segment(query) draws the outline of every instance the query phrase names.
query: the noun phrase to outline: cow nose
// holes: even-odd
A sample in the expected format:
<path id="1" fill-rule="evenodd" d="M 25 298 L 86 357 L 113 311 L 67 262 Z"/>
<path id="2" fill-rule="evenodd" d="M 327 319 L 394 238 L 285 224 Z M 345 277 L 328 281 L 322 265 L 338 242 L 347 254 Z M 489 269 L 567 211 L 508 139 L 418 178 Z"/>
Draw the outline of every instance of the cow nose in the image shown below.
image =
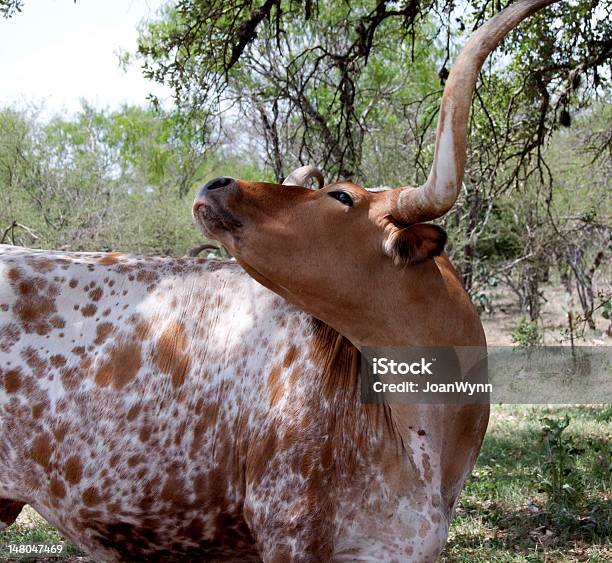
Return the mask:
<path id="1" fill-rule="evenodd" d="M 211 191 L 230 186 L 234 184 L 234 179 L 230 177 L 219 177 L 211 180 L 206 183 L 199 191 L 194 202 L 192 210 L 194 214 L 204 205 L 204 200 L 206 199 L 206 195 L 210 193 Z"/>
<path id="2" fill-rule="evenodd" d="M 210 191 L 228 186 L 230 184 L 233 182 L 233 178 L 227 177 L 219 177 L 214 179 L 213 179 L 206 183 L 202 188 L 202 192 Z"/>

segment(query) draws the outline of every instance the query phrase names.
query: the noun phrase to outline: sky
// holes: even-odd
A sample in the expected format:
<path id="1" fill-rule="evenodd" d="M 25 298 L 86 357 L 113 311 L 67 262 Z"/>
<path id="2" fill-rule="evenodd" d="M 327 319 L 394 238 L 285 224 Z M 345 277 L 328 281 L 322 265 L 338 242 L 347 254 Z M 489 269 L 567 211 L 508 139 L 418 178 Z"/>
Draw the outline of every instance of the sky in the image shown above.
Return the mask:
<path id="1" fill-rule="evenodd" d="M 97 108 L 118 108 L 123 103 L 145 105 L 147 94 L 151 92 L 163 99 L 170 97 L 167 90 L 146 80 L 137 64 L 124 71 L 119 68 L 118 54 L 121 50 L 134 52 L 136 46 L 137 26 L 141 21 L 154 17 L 157 10 L 166 0 L 76 0 L 25 0 L 22 12 L 7 20 L 0 18 L 0 106 L 15 104 L 20 107 L 31 104 L 44 104 L 44 111 L 50 113 L 73 113 L 79 110 L 82 97 Z"/>

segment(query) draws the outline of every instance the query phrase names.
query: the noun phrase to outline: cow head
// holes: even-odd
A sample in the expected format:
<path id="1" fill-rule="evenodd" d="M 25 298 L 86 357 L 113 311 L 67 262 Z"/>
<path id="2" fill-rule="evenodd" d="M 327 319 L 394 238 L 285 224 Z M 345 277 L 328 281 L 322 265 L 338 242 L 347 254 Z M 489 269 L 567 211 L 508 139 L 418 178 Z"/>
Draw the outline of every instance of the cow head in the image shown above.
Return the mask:
<path id="1" fill-rule="evenodd" d="M 372 305 L 372 292 L 381 290 L 380 284 L 388 284 L 395 278 L 406 278 L 407 271 L 422 268 L 423 264 L 443 251 L 446 235 L 440 227 L 429 224 L 403 222 L 391 213 L 399 194 L 395 191 L 372 193 L 350 182 L 339 182 L 314 190 L 299 186 L 248 182 L 226 178 L 209 181 L 201 191 L 194 206 L 194 214 L 206 235 L 223 243 L 250 275 L 266 286 L 315 316 L 329 323 L 337 308 L 355 314 L 366 304 Z"/>
<path id="2" fill-rule="evenodd" d="M 201 189 L 194 203 L 194 215 L 206 235 L 222 242 L 253 277 L 298 306 L 329 324 L 356 343 L 401 343 L 398 333 L 409 334 L 407 340 L 420 342 L 453 340 L 452 334 L 465 334 L 467 326 L 474 325 L 474 313 L 451 266 L 442 254 L 447 236 L 440 227 L 424 222 L 443 216 L 456 201 L 462 182 L 466 152 L 468 114 L 476 81 L 484 60 L 502 38 L 525 17 L 554 0 L 526 0 L 510 6 L 480 28 L 464 47 L 446 83 L 439 115 L 434 160 L 427 182 L 419 187 L 403 187 L 396 190 L 371 192 L 351 182 L 339 182 L 323 186 L 321 173 L 309 167 L 298 169 L 282 184 L 247 182 L 227 177 L 213 179 Z M 314 177 L 322 189 L 311 190 L 304 187 L 306 181 Z M 468 344 L 481 337 L 477 331 L 467 337 Z"/>

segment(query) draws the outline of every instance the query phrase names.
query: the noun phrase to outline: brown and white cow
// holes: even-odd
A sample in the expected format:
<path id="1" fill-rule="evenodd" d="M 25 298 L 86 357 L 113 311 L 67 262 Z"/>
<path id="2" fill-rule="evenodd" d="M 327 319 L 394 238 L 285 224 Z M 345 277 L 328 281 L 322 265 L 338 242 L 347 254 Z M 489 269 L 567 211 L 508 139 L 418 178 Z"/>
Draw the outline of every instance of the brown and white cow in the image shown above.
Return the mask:
<path id="1" fill-rule="evenodd" d="M 363 405 L 359 393 L 359 347 L 366 345 L 485 346 L 484 334 L 476 312 L 443 251 L 446 236 L 439 227 L 420 223 L 445 213 L 455 201 L 463 174 L 468 110 L 476 78 L 485 57 L 512 27 L 551 0 L 525 0 L 504 10 L 475 34 L 460 56 L 444 90 L 433 169 L 424 187 L 372 193 L 346 181 L 314 192 L 300 187 L 250 183 L 226 178 L 210 181 L 195 200 L 194 215 L 204 230 L 229 248 L 239 263 L 188 259 L 142 258 L 118 254 L 74 254 L 1 247 L 0 272 L 0 519 L 8 525 L 26 502 L 97 559 L 135 561 L 207 560 L 322 561 L 434 561 L 445 543 L 453 507 L 478 454 L 488 419 L 487 406 L 399 405 Z"/>

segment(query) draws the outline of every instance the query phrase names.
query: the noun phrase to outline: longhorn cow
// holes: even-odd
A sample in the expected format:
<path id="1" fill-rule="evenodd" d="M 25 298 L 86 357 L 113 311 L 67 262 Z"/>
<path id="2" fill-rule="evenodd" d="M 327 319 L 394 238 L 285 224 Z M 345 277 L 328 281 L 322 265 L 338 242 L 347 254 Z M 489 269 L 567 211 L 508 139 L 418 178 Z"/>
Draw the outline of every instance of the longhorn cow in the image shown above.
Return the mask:
<path id="1" fill-rule="evenodd" d="M 372 193 L 347 181 L 312 191 L 299 186 L 317 172 L 298 169 L 283 186 L 221 178 L 210 181 L 198 194 L 192 211 L 204 233 L 226 245 L 238 263 L 196 259 L 142 258 L 119 254 L 75 254 L 2 247 L 0 269 L 0 520 L 8 526 L 26 502 L 99 561 L 233 560 L 238 561 L 434 561 L 444 546 L 457 497 L 476 460 L 488 422 L 488 406 L 398 405 L 363 405 L 358 391 L 359 348 L 367 345 L 485 346 L 484 333 L 477 314 L 443 249 L 447 237 L 441 228 L 423 222 L 442 216 L 455 202 L 463 178 L 468 113 L 476 79 L 487 55 L 518 22 L 554 0 L 524 0 L 505 9 L 478 30 L 466 45 L 448 79 L 442 100 L 433 166 L 425 185 Z"/>

